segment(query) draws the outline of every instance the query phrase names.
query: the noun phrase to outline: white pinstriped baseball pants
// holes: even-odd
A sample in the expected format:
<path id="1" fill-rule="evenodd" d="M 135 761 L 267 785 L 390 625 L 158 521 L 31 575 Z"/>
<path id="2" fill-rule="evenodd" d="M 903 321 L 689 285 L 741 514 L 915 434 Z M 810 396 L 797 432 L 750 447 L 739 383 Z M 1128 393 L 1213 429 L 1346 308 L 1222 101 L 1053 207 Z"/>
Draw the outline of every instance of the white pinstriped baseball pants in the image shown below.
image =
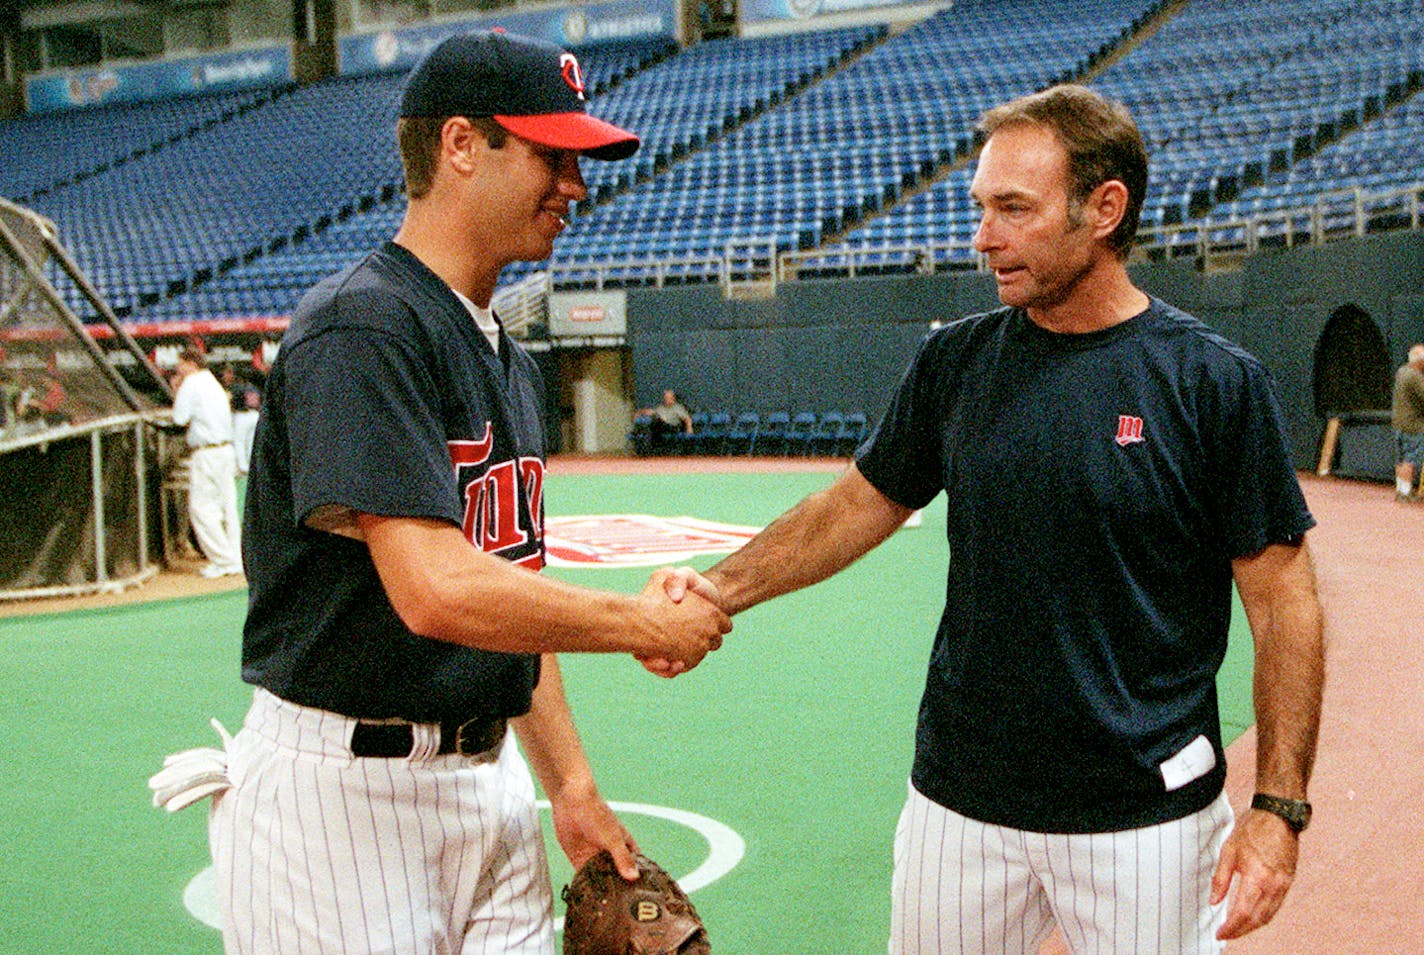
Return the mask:
<path id="1" fill-rule="evenodd" d="M 1225 950 L 1214 934 L 1225 920 L 1225 904 L 1209 906 L 1210 880 L 1234 820 L 1225 794 L 1196 814 L 1169 823 L 1114 833 L 1061 835 L 1026 832 L 971 820 L 929 800 L 911 787 L 895 836 L 890 955 L 1035 955 L 1057 922 L 1075 955 L 1215 955 Z"/>
<path id="2" fill-rule="evenodd" d="M 244 725 L 229 750 L 229 774 L 234 785 L 215 802 L 209 829 L 227 955 L 334 953 L 387 953 L 403 955 L 554 955 L 551 887 L 530 773 L 512 737 L 507 739 L 498 759 L 481 763 L 459 755 L 429 756 L 439 744 L 435 727 L 416 727 L 418 755 L 404 759 L 351 757 L 348 741 L 354 721 L 334 713 L 298 706 L 258 689 Z"/>

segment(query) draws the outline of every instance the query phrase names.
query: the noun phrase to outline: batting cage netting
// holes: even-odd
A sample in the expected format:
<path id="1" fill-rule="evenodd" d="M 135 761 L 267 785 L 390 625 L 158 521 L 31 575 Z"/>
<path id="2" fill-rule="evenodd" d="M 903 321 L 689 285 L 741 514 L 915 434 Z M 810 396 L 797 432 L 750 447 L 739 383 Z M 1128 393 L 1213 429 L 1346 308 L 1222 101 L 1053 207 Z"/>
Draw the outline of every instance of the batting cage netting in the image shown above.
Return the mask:
<path id="1" fill-rule="evenodd" d="M 0 441 L 0 599 L 71 594 L 121 588 L 143 580 L 158 570 L 152 560 L 154 501 L 159 488 L 155 449 L 158 440 L 148 423 L 169 396 L 166 385 L 56 239 L 54 225 L 30 211 L 0 199 Z M 63 298 L 56 284 L 84 297 L 107 324 L 105 335 L 125 357 L 126 372 L 96 341 Z"/>

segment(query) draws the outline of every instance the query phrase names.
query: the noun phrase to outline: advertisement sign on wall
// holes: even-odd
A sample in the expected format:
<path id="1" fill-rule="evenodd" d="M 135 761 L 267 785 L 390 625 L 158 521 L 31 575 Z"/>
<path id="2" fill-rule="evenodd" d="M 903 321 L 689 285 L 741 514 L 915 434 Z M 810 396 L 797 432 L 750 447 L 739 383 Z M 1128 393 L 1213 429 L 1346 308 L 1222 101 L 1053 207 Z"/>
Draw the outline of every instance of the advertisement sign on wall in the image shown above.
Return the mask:
<path id="1" fill-rule="evenodd" d="M 443 39 L 457 33 L 496 27 L 544 40 L 569 49 L 617 40 L 677 36 L 677 4 L 672 0 L 645 2 L 630 0 L 610 0 L 606 2 L 528 12 L 506 11 L 474 19 L 345 36 L 339 40 L 340 73 L 353 75 L 406 70 Z"/>
<path id="2" fill-rule="evenodd" d="M 743 23 L 750 23 L 787 20 L 803 20 L 833 14 L 907 5 L 905 0 L 740 0 L 740 18 Z"/>
<path id="3" fill-rule="evenodd" d="M 32 77 L 26 83 L 28 110 L 33 113 L 50 112 L 100 104 L 153 100 L 203 92 L 223 91 L 279 85 L 294 78 L 290 48 L 285 44 L 236 52 L 128 65 L 70 70 Z"/>
<path id="4" fill-rule="evenodd" d="M 626 334 L 627 301 L 625 292 L 620 291 L 551 293 L 549 297 L 549 331 L 552 338 L 586 338 L 621 337 Z"/>

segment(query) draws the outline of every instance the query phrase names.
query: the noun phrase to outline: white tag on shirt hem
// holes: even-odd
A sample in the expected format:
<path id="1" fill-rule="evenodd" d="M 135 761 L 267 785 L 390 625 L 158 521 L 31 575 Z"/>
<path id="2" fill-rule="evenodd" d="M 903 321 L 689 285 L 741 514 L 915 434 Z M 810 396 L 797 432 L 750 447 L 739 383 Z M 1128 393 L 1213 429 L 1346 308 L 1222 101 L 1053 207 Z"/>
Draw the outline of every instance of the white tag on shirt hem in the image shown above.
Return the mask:
<path id="1" fill-rule="evenodd" d="M 1203 735 L 1199 735 L 1175 755 L 1160 764 L 1159 768 L 1167 791 L 1173 791 L 1179 789 L 1209 773 L 1216 765 L 1216 756 L 1210 741 Z"/>

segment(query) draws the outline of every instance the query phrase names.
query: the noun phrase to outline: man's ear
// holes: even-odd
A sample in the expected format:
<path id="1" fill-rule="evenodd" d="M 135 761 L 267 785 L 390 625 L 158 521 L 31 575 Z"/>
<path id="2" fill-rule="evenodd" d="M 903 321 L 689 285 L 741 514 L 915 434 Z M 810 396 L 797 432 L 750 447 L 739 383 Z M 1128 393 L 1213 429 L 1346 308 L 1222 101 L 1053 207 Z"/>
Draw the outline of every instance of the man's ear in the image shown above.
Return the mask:
<path id="1" fill-rule="evenodd" d="M 1128 190 L 1125 184 L 1119 180 L 1108 180 L 1094 189 L 1084 204 L 1084 214 L 1095 238 L 1106 239 L 1115 231 L 1126 213 L 1128 202 Z"/>
<path id="2" fill-rule="evenodd" d="M 488 149 L 488 143 L 485 138 L 465 116 L 452 116 L 441 126 L 441 161 L 450 163 L 455 170 L 465 176 L 474 170 L 477 153 L 482 149 Z"/>

